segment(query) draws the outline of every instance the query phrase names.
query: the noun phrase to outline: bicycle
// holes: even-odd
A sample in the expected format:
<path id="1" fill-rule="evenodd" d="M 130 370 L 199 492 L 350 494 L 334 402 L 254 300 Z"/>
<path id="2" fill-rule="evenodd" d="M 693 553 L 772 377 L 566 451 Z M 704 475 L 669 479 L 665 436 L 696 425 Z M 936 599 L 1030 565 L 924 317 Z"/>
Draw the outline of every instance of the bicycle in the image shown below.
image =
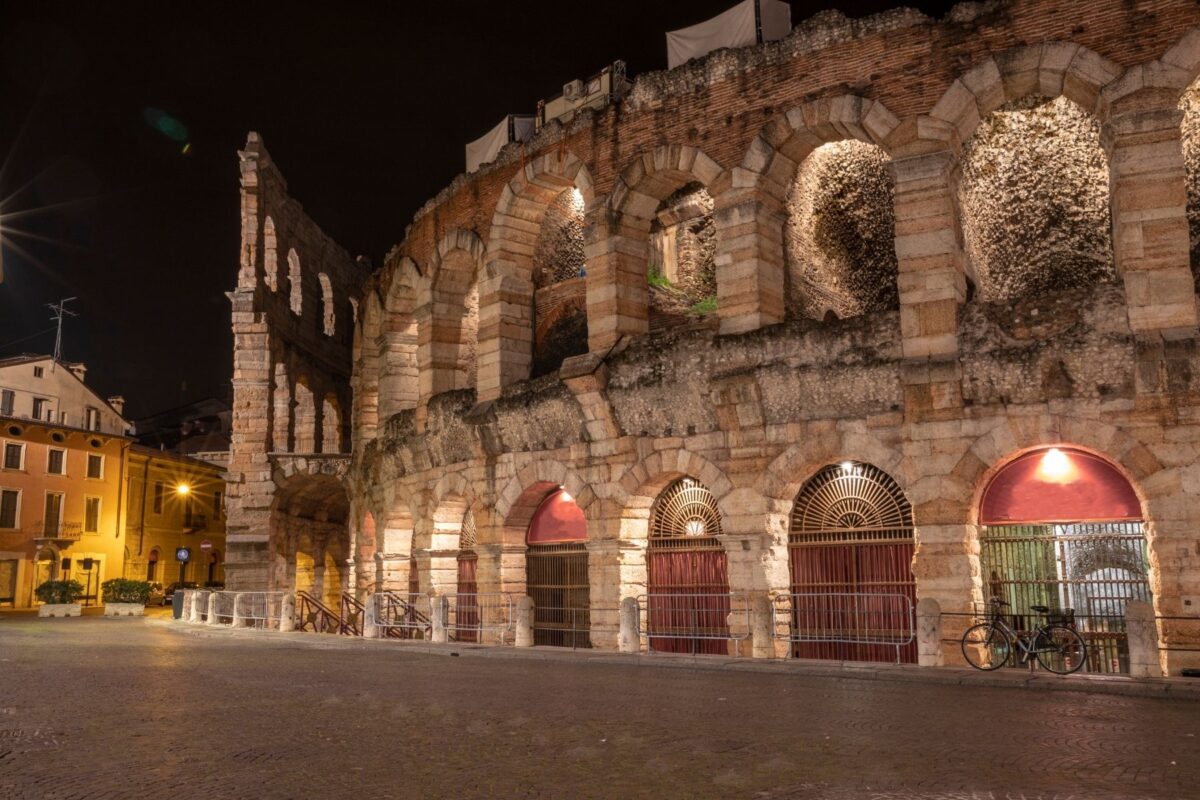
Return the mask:
<path id="1" fill-rule="evenodd" d="M 1078 632 L 1069 625 L 1048 621 L 1034 629 L 1031 633 L 1023 635 L 1014 630 L 1003 618 L 1001 608 L 1009 606 L 1007 602 L 995 597 L 990 599 L 991 609 L 988 622 L 977 624 L 967 629 L 962 636 L 961 645 L 964 656 L 969 664 L 979 670 L 990 671 L 1005 665 L 1015 653 L 1019 650 L 1019 664 L 1026 664 L 1032 657 L 1046 669 L 1059 675 L 1068 675 L 1082 668 L 1086 660 L 1086 644 Z M 1031 611 L 1050 617 L 1050 609 L 1045 606 L 1030 606 Z M 1069 620 L 1073 612 L 1059 612 Z"/>

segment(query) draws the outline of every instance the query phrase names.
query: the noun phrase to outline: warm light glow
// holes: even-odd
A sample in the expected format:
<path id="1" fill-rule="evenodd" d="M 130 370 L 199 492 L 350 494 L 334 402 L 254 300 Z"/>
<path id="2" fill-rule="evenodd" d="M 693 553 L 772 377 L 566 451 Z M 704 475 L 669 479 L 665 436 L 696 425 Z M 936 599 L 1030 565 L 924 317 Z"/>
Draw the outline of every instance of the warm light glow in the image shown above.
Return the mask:
<path id="1" fill-rule="evenodd" d="M 190 492 L 190 485 L 184 483 L 177 485 L 176 490 L 177 494 L 181 496 L 187 496 Z"/>
<path id="2" fill-rule="evenodd" d="M 1057 448 L 1051 448 L 1043 455 L 1038 471 L 1046 478 L 1052 481 L 1060 481 L 1071 472 L 1072 466 L 1069 456 Z"/>
<path id="3" fill-rule="evenodd" d="M 840 464 L 843 473 L 849 474 L 853 472 L 854 468 L 853 462 L 849 461 L 845 461 Z"/>
<path id="4" fill-rule="evenodd" d="M 562 500 L 569 502 L 573 501 L 572 495 L 564 489 L 560 489 L 561 495 Z"/>

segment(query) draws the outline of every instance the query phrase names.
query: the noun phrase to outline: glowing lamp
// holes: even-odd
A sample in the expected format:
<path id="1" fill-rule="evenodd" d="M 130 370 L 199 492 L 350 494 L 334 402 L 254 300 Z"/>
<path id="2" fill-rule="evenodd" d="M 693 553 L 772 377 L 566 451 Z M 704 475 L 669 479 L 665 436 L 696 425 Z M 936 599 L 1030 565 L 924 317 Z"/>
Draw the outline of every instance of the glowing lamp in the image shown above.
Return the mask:
<path id="1" fill-rule="evenodd" d="M 190 485 L 184 483 L 177 485 L 176 489 L 176 493 L 181 496 L 187 496 L 190 492 Z"/>
<path id="2" fill-rule="evenodd" d="M 1069 456 L 1057 448 L 1049 448 L 1042 457 L 1038 471 L 1045 478 L 1053 482 L 1059 482 L 1066 478 L 1072 471 L 1072 465 Z"/>
<path id="3" fill-rule="evenodd" d="M 851 474 L 854 470 L 854 466 L 853 462 L 849 461 L 843 461 L 840 466 L 843 472 L 847 474 Z"/>

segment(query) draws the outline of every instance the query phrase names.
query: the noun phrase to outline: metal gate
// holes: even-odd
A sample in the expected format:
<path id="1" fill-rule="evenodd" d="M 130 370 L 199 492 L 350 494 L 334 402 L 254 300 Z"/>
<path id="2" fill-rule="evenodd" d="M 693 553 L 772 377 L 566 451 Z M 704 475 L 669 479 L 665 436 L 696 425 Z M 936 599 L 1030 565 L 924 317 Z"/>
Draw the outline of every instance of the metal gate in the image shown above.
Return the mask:
<path id="1" fill-rule="evenodd" d="M 1125 606 L 1129 600 L 1150 601 L 1147 549 L 1142 522 L 1087 523 L 984 526 L 982 530 L 980 560 L 986 596 L 1002 598 L 1011 604 L 1014 627 L 1025 631 L 1036 625 L 1040 618 L 1028 615 L 1031 605 L 1074 610 L 1076 624 L 1088 647 L 1087 671 L 1099 673 L 1128 673 L 1128 645 L 1125 624 Z"/>
<path id="2" fill-rule="evenodd" d="M 527 592 L 534 604 L 533 632 L 535 645 L 565 646 L 575 648 L 590 647 L 590 594 L 587 551 L 582 543 L 570 543 L 530 545 L 526 554 Z"/>
<path id="3" fill-rule="evenodd" d="M 459 554 L 457 561 L 457 599 L 452 626 L 456 631 L 455 637 L 456 641 L 471 642 L 478 642 L 478 629 L 480 622 L 480 614 L 478 605 L 475 599 L 478 593 L 476 574 L 477 566 L 477 555 L 472 551 L 464 551 Z"/>
<path id="4" fill-rule="evenodd" d="M 721 533 L 720 514 L 713 494 L 699 481 L 684 477 L 668 487 L 656 502 L 652 511 L 648 556 L 647 634 L 651 650 L 665 652 L 724 655 L 729 653 L 729 616 L 731 611 L 726 552 L 716 536 Z"/>
<path id="5" fill-rule="evenodd" d="M 910 609 L 916 604 L 915 578 L 910 570 L 915 546 L 911 507 L 897 483 L 886 473 L 870 464 L 849 462 L 825 467 L 805 484 L 794 503 L 789 536 L 791 591 L 794 597 L 838 596 L 905 597 L 908 603 L 809 603 L 793 605 L 791 624 L 794 657 L 860 661 L 917 662 L 917 645 L 911 634 L 911 614 L 902 614 L 902 607 Z M 894 642 L 905 642 L 898 649 Z"/>

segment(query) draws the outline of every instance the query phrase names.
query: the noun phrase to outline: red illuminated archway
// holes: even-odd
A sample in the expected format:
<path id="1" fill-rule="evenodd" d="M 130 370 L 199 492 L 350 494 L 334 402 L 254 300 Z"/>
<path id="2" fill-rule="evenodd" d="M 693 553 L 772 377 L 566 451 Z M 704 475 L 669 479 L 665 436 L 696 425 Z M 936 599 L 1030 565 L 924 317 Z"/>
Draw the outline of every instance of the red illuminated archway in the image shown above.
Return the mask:
<path id="1" fill-rule="evenodd" d="M 526 531 L 526 589 L 534 605 L 533 629 L 535 645 L 590 647 L 590 587 L 586 546 L 587 525 L 584 513 L 567 491 L 559 487 L 550 492 L 537 506 Z"/>
<path id="2" fill-rule="evenodd" d="M 587 525 L 585 515 L 569 493 L 560 488 L 547 496 L 539 506 L 530 523 L 527 534 L 527 544 L 531 545 L 570 542 L 582 542 L 587 540 Z"/>
<path id="3" fill-rule="evenodd" d="M 980 523 L 986 525 L 1102 521 L 1106 522 L 1139 520 L 1143 518 L 1140 502 L 1131 484 L 1116 467 L 1104 459 L 1083 450 L 1069 447 L 1042 448 L 1022 455 L 1001 468 L 984 489 L 980 507 Z"/>

